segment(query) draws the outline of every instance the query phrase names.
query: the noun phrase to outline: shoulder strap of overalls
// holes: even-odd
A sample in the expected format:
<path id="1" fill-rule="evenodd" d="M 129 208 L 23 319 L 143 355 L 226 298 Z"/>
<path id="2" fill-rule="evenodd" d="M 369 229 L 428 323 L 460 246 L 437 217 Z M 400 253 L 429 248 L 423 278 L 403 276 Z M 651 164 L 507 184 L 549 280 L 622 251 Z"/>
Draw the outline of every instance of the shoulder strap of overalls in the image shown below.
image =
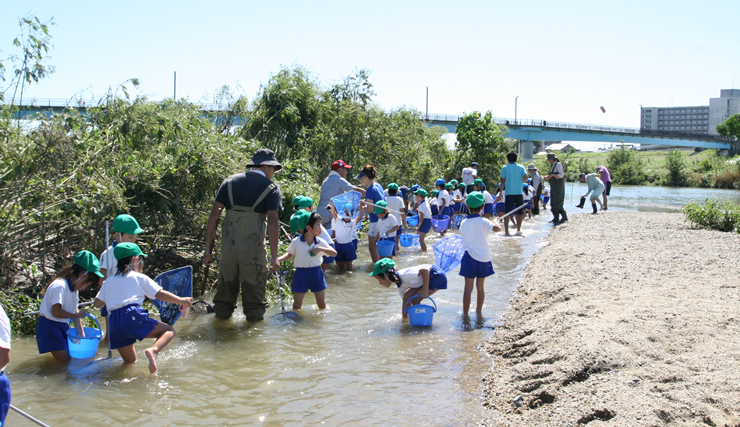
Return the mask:
<path id="1" fill-rule="evenodd" d="M 252 209 L 262 202 L 263 199 L 266 198 L 271 191 L 277 187 L 274 183 L 271 183 L 261 194 L 258 198 L 253 204 Z"/>
<path id="2" fill-rule="evenodd" d="M 232 210 L 234 206 L 233 193 L 232 186 L 232 182 L 231 175 L 227 180 L 227 186 L 229 201 L 232 208 Z"/>

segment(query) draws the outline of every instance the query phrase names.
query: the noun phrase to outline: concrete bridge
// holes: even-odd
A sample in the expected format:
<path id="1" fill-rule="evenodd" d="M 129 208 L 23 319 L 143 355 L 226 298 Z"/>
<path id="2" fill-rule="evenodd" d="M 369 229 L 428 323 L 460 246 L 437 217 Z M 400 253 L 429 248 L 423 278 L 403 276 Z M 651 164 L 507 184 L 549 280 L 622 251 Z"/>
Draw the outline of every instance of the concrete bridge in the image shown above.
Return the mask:
<path id="1" fill-rule="evenodd" d="M 496 124 L 508 126 L 509 131 L 506 137 L 522 141 L 523 157 L 527 160 L 532 158 L 532 141 L 556 140 L 561 141 L 577 141 L 650 144 L 706 148 L 721 150 L 726 150 L 726 154 L 738 151 L 738 143 L 735 139 L 713 134 L 698 134 L 685 132 L 649 130 L 645 129 L 549 121 L 541 120 L 494 118 Z M 462 116 L 452 115 L 430 114 L 424 118 L 432 126 L 436 125 L 446 127 L 450 133 L 455 133 L 457 122 Z"/>

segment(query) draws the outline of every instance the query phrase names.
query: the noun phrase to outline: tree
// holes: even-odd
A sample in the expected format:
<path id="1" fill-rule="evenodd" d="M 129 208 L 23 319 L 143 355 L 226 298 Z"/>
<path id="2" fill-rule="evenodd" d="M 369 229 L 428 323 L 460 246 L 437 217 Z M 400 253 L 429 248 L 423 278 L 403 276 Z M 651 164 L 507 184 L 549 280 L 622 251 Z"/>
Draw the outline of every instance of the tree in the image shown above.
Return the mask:
<path id="1" fill-rule="evenodd" d="M 647 179 L 644 169 L 644 164 L 637 156 L 637 152 L 627 149 L 623 144 L 621 148 L 611 151 L 608 156 L 607 165 L 611 175 L 613 183 L 623 185 L 642 185 Z"/>
<path id="2" fill-rule="evenodd" d="M 686 162 L 684 157 L 679 150 L 671 150 L 665 160 L 668 172 L 665 178 L 665 184 L 669 186 L 681 187 L 686 185 L 687 181 L 686 172 Z"/>
<path id="3" fill-rule="evenodd" d="M 473 161 L 479 163 L 478 177 L 490 185 L 497 181 L 499 176 L 501 167 L 505 164 L 505 157 L 506 147 L 504 133 L 498 125 L 494 122 L 490 111 L 486 112 L 485 116 L 481 116 L 481 112 L 475 111 L 460 118 L 457 125 L 457 134 L 456 153 L 454 162 L 451 166 L 452 170 L 448 172 L 448 177 L 459 175 L 461 170 Z"/>
<path id="4" fill-rule="evenodd" d="M 740 140 L 740 114 L 736 114 L 731 116 L 721 124 L 717 125 L 716 129 L 719 134 L 723 136 L 730 137 L 734 137 Z"/>
<path id="5" fill-rule="evenodd" d="M 55 68 L 47 64 L 51 38 L 48 30 L 50 25 L 55 25 L 53 18 L 45 23 L 41 22 L 38 17 L 29 17 L 19 18 L 20 33 L 13 41 L 13 45 L 21 50 L 20 54 L 12 54 L 6 59 L 13 63 L 13 76 L 8 87 L 0 93 L 0 101 L 4 101 L 6 92 L 13 88 L 13 93 L 10 104 L 15 104 L 16 96 L 21 103 L 24 88 L 26 84 L 36 83 L 54 72 Z M 5 81 L 5 65 L 0 60 L 0 80 Z"/>

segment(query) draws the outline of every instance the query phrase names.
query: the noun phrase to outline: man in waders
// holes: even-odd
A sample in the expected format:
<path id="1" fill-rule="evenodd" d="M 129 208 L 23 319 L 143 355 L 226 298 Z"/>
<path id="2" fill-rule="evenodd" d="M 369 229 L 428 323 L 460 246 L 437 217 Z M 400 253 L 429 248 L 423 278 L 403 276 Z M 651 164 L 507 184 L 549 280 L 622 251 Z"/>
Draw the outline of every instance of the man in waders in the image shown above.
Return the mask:
<path id="1" fill-rule="evenodd" d="M 248 172 L 230 176 L 220 186 L 208 220 L 204 261 L 209 264 L 213 259 L 213 246 L 215 230 L 222 210 L 227 209 L 222 228 L 221 252 L 217 290 L 213 301 L 216 317 L 229 319 L 236 307 L 238 295 L 241 289 L 243 311 L 248 321 L 258 321 L 263 319 L 267 304 L 265 297 L 268 272 L 265 245 L 265 237 L 266 231 L 270 246 L 271 258 L 270 273 L 276 271 L 279 266 L 278 257 L 278 239 L 279 233 L 278 212 L 282 210 L 281 195 L 279 188 L 271 180 L 275 172 L 282 168 L 273 151 L 266 149 L 259 149 L 254 155 L 251 161 L 247 164 Z"/>
<path id="2" fill-rule="evenodd" d="M 564 170 L 562 165 L 554 153 L 547 153 L 547 160 L 551 167 L 549 174 L 542 179 L 549 180 L 551 189 L 550 199 L 551 205 L 551 211 L 553 214 L 553 220 L 549 222 L 557 225 L 568 220 L 566 211 L 563 207 L 565 194 L 565 187 Z"/>

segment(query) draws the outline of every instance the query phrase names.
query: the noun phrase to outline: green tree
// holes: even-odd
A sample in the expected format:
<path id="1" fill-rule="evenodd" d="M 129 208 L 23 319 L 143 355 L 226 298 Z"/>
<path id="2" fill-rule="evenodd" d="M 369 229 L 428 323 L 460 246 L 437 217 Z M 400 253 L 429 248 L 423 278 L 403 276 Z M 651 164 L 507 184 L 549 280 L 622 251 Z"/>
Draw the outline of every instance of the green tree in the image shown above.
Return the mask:
<path id="1" fill-rule="evenodd" d="M 37 17 L 28 16 L 18 20 L 20 31 L 19 35 L 13 40 L 14 47 L 20 49 L 20 53 L 12 54 L 4 60 L 13 63 L 13 76 L 8 87 L 0 93 L 0 101 L 4 101 L 7 93 L 12 87 L 13 93 L 9 104 L 21 103 L 24 89 L 26 84 L 36 83 L 54 72 L 54 67 L 45 63 L 49 58 L 48 53 L 51 46 L 51 36 L 49 32 L 49 26 L 54 25 L 53 18 L 43 24 Z M 5 81 L 5 65 L 0 60 L 0 80 Z"/>
<path id="2" fill-rule="evenodd" d="M 736 114 L 731 116 L 721 124 L 717 125 L 716 129 L 719 134 L 723 136 L 730 137 L 734 137 L 740 140 L 740 114 Z"/>
<path id="3" fill-rule="evenodd" d="M 629 150 L 623 145 L 618 149 L 613 150 L 608 154 L 607 161 L 607 167 L 609 170 L 614 184 L 627 185 L 639 185 L 644 184 L 647 179 L 644 169 L 644 164 L 637 155 L 637 151 Z"/>
<path id="4" fill-rule="evenodd" d="M 475 161 L 479 163 L 478 177 L 488 184 L 489 186 L 498 181 L 501 167 L 505 166 L 507 146 L 505 142 L 505 132 L 494 122 L 490 110 L 483 116 L 477 110 L 460 118 L 457 125 L 457 139 L 455 157 L 446 178 L 457 177 L 463 168 L 468 166 L 470 162 Z"/>
<path id="5" fill-rule="evenodd" d="M 668 186 L 681 187 L 687 185 L 687 174 L 686 176 L 687 169 L 686 160 L 680 150 L 671 150 L 665 160 L 666 168 L 668 171 L 663 182 Z"/>

